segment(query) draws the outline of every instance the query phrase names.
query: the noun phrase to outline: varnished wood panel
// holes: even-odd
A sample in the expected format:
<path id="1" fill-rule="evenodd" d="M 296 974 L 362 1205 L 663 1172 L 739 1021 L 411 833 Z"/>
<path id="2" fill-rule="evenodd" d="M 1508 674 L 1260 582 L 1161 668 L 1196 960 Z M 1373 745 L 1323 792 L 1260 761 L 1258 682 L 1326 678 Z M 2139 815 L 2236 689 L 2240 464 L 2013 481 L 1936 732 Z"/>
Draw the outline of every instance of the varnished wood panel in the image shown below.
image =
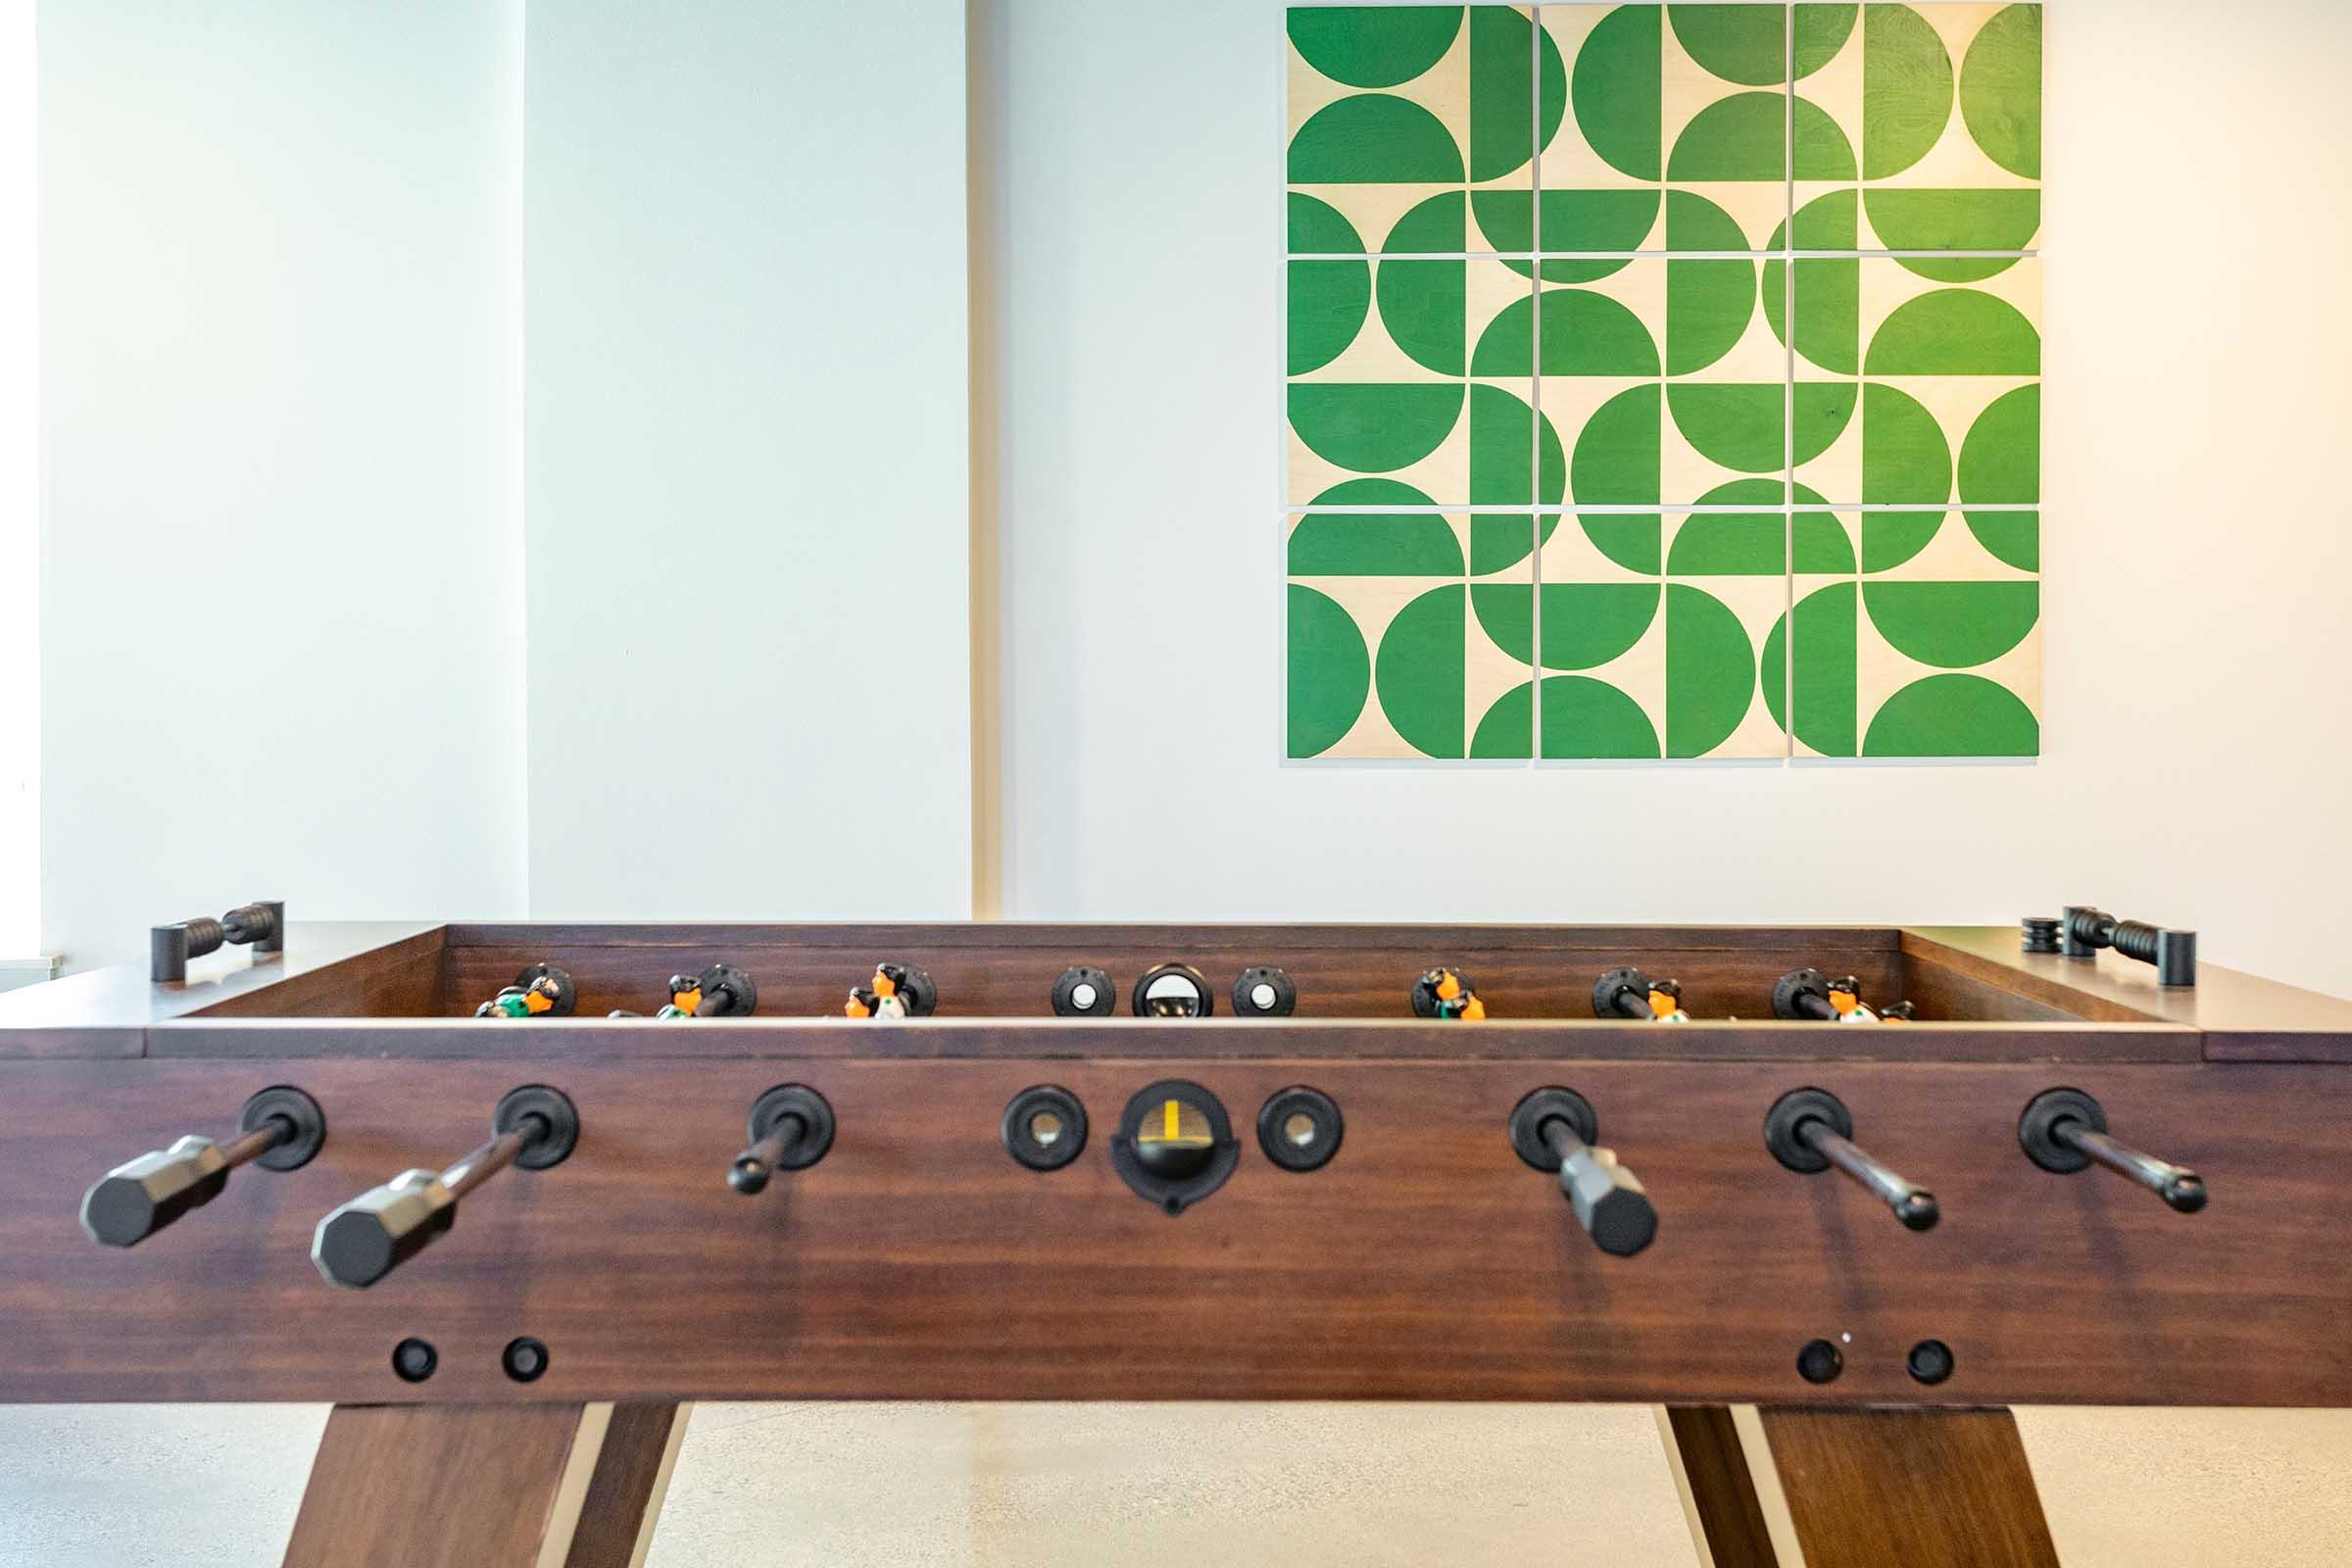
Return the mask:
<path id="1" fill-rule="evenodd" d="M 1680 1026 L 1580 1019 L 1539 1022 L 1507 1019 L 1469 1024 L 1414 1020 L 989 1020 L 942 1018 L 887 1023 L 842 1019 L 782 1019 L 765 1016 L 683 1022 L 649 1019 L 374 1020 L 327 1025 L 308 1020 L 179 1021 L 149 1030 L 145 1054 L 154 1057 L 283 1058 L 394 1056 L 415 1059 L 504 1059 L 525 1053 L 571 1061 L 781 1057 L 906 1059 L 939 1058 L 1144 1059 L 1176 1054 L 1200 1058 L 1290 1057 L 1371 1061 L 1419 1058 L 1516 1060 L 1554 1058 L 1711 1061 L 2193 1062 L 2202 1059 L 2198 1034 L 2170 1024 L 1930 1024 L 1873 1028 L 1815 1023 L 1699 1021 Z"/>
<path id="2" fill-rule="evenodd" d="M 358 953 L 325 967 L 292 970 L 271 987 L 235 993 L 195 1010 L 194 1015 L 209 1017 L 340 1017 L 423 1015 L 446 1010 L 441 995 L 444 931 L 436 929 Z"/>
<path id="3" fill-rule="evenodd" d="M 343 1405 L 330 1414 L 284 1560 L 285 1568 L 535 1568 L 583 1415 L 579 1405 L 510 1404 L 502 1406 Z"/>
<path id="4" fill-rule="evenodd" d="M 1410 985 L 1425 969 L 1443 963 L 1468 973 L 1494 1018 L 1592 1018 L 1592 983 L 1607 969 L 1631 963 L 1682 982 L 1687 1009 L 1695 1017 L 1771 1018 L 1771 987 L 1785 971 L 1805 965 L 1860 977 L 1868 995 L 1891 1001 L 1900 984 L 1899 956 L 1888 949 L 1811 940 L 1684 948 L 1634 940 L 1585 947 L 1590 934 L 1549 947 L 1494 944 L 1476 932 L 1437 931 L 1401 942 L 1340 946 L 1305 943 L 1279 927 L 1260 932 L 1186 929 L 1135 938 L 1120 930 L 1055 929 L 1049 940 L 1003 936 L 986 946 L 943 943 L 939 928 L 910 928 L 862 942 L 827 938 L 785 945 L 748 935 L 703 942 L 593 945 L 564 941 L 559 934 L 512 945 L 452 945 L 444 988 L 444 1012 L 468 1013 L 528 964 L 546 961 L 567 968 L 580 987 L 579 1011 L 598 1016 L 616 1007 L 651 1012 L 667 1000 L 666 978 L 723 959 L 747 969 L 759 985 L 760 1014 L 784 1018 L 838 1015 L 849 989 L 868 982 L 878 961 L 905 961 L 925 968 L 939 985 L 941 1016 L 1050 1017 L 1054 982 L 1072 963 L 1090 963 L 1110 973 L 1118 989 L 1118 1015 L 1129 1015 L 1129 992 L 1141 973 L 1163 961 L 1190 962 L 1209 980 L 1217 1017 L 1230 1015 L 1232 983 L 1244 968 L 1266 963 L 1285 968 L 1298 988 L 1299 1018 L 1410 1018 Z"/>
<path id="5" fill-rule="evenodd" d="M 2352 1076 L 2329 1068 L 1265 1058 L 562 1060 L 518 1047 L 513 1060 L 103 1061 L 0 1064 L 0 1100 L 13 1107 L 0 1172 L 0 1401 L 33 1399 L 1118 1398 L 1417 1397 L 1660 1401 L 2352 1403 Z M 321 1284 L 305 1253 L 319 1215 L 404 1167 L 447 1161 L 481 1140 L 495 1099 L 528 1080 L 565 1088 L 584 1117 L 578 1152 L 554 1171 L 505 1173 L 466 1201 L 454 1232 L 372 1292 Z M 218 1119 L 268 1081 L 296 1082 L 322 1100 L 333 1132 L 320 1159 L 295 1174 L 240 1172 L 217 1201 L 130 1252 L 88 1244 L 73 1219 L 81 1189 L 111 1163 Z M 1598 1106 L 1602 1137 L 1646 1183 L 1662 1214 L 1658 1243 L 1633 1260 L 1598 1255 L 1549 1181 L 1511 1154 L 1503 1124 L 1520 1096 L 1545 1082 L 1575 1087 Z M 1245 1146 L 1226 1189 L 1174 1220 L 1126 1191 L 1105 1152 L 1124 1099 L 1157 1076 L 1194 1077 L 1224 1099 Z M 2190 1218 L 2105 1172 L 2057 1177 L 2032 1167 L 2015 1144 L 2020 1107 L 2057 1081 L 2099 1095 L 2119 1135 L 2203 1171 L 2214 1201 Z M 1842 1178 L 1786 1172 L 1762 1149 L 1763 1112 L 1780 1092 L 1812 1081 L 1845 1098 L 1861 1144 L 1939 1194 L 1943 1226 L 1916 1236 Z M 793 1080 L 825 1093 L 841 1124 L 827 1159 L 751 1200 L 722 1184 L 753 1098 Z M 1275 1089 L 1303 1081 L 1336 1096 L 1348 1121 L 1338 1159 L 1305 1176 L 1274 1169 L 1250 1140 L 1256 1109 Z M 1050 1175 L 1016 1167 L 997 1143 L 1000 1112 L 1015 1090 L 1047 1080 L 1078 1093 L 1094 1120 L 1084 1156 Z M 552 1347 L 548 1377 L 522 1391 L 498 1371 L 499 1347 L 527 1332 Z M 1843 1377 L 1817 1391 L 1795 1379 L 1798 1346 L 1849 1334 Z M 390 1348 L 409 1333 L 437 1343 L 441 1372 L 416 1389 L 391 1376 Z M 1959 1370 L 1935 1390 L 1908 1379 L 1903 1352 L 1928 1336 L 1954 1347 Z"/>
<path id="6" fill-rule="evenodd" d="M 1694 1515 L 1693 1527 L 1703 1540 L 1712 1568 L 1781 1568 L 1753 1479 L 1730 1410 L 1721 1405 L 1676 1406 L 1666 1408 L 1668 1430 Z"/>
<path id="7" fill-rule="evenodd" d="M 1922 1411 L 1767 1408 L 1760 1413 L 1808 1568 L 2058 1568 L 2059 1562 L 2013 1417 L 2006 1409 Z"/>

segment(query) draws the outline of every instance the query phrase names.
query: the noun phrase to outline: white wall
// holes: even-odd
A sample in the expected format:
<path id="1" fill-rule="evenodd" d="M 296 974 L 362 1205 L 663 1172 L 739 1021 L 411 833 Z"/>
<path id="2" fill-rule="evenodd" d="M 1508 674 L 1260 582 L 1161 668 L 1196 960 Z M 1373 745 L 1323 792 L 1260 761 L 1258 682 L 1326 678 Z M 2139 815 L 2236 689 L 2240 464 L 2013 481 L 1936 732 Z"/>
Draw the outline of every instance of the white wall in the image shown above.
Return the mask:
<path id="1" fill-rule="evenodd" d="M 1318 918 L 2003 922 L 2077 901 L 2203 930 L 2209 957 L 2352 994 L 2352 945 L 2328 927 L 2351 879 L 2352 504 L 2341 478 L 2352 303 L 2336 280 L 2352 229 L 2340 193 L 2352 188 L 2352 11 L 2333 0 L 2272 0 L 2230 8 L 2132 0 L 2051 0 L 2046 74 L 2044 755 L 2034 765 L 1342 767 L 1280 764 L 1283 612 L 1279 548 L 1281 0 L 1132 6 L 1090 0 L 985 0 L 975 15 L 975 149 L 997 207 L 981 220 L 991 351 L 975 392 L 1002 426 L 994 482 L 1001 655 L 983 671 L 1005 721 L 993 789 L 1004 805 L 1000 907 L 1011 917 Z"/>
<path id="2" fill-rule="evenodd" d="M 662 8 L 614 0 L 532 0 L 528 8 L 526 264 L 531 912 L 549 918 L 959 916 L 970 912 L 971 845 L 967 549 L 963 14 L 960 0 L 871 7 L 725 0 Z"/>
<path id="3" fill-rule="evenodd" d="M 88 964 L 143 953 L 145 926 L 259 897 L 286 898 L 299 918 L 520 911 L 517 586 L 504 575 L 515 529 L 511 214 L 518 172 L 518 0 L 437 6 L 51 1 L 38 14 L 43 306 L 42 832 L 44 942 Z"/>

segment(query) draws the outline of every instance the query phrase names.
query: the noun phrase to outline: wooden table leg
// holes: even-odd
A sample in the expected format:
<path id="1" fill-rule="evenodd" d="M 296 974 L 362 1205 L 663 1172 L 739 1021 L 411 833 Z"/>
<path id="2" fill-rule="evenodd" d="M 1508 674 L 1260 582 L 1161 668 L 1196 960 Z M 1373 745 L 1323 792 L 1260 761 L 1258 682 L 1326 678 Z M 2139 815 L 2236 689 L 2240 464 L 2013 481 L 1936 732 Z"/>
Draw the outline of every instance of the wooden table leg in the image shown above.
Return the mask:
<path id="1" fill-rule="evenodd" d="M 2058 1568 L 2058 1560 L 2013 1416 L 2005 1409 L 1868 1409 L 1765 1407 L 1759 1416 L 1808 1568 Z"/>
<path id="2" fill-rule="evenodd" d="M 284 1560 L 287 1568 L 619 1568 L 641 1561 L 684 1424 L 681 1407 L 669 1404 L 496 1406 L 337 1406 L 329 1418 Z"/>
<path id="3" fill-rule="evenodd" d="M 1659 1409 L 1662 1439 L 1689 1515 L 1693 1541 L 1705 1568 L 1784 1568 L 1776 1551 L 1754 1475 L 1732 1410 L 1725 1406 L 1667 1406 Z"/>

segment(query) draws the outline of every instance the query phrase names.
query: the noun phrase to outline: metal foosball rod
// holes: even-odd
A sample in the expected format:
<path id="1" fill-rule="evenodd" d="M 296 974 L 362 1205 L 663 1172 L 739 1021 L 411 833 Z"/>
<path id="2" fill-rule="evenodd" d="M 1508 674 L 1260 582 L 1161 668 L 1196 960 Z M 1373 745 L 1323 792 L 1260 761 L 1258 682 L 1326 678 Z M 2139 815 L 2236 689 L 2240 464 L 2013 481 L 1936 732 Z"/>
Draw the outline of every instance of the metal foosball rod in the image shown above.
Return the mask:
<path id="1" fill-rule="evenodd" d="M 1851 1141 L 1854 1128 L 1850 1113 L 1835 1096 L 1817 1088 L 1800 1088 L 1783 1096 L 1768 1111 L 1765 1134 L 1766 1147 L 1785 1167 L 1810 1175 L 1834 1168 L 1852 1179 L 1886 1204 L 1906 1228 L 1921 1232 L 1935 1228 L 1940 1213 L 1934 1195 L 1868 1154 Z"/>
<path id="2" fill-rule="evenodd" d="M 1644 1250 L 1654 1238 L 1657 1226 L 1656 1212 L 1640 1180 L 1608 1149 L 1596 1147 L 1597 1117 L 1590 1102 L 1570 1089 L 1549 1086 L 1530 1093 L 1513 1110 L 1508 1129 L 1513 1150 L 1531 1166 L 1555 1176 L 1578 1220 L 1599 1250 L 1615 1256 L 1631 1256 Z"/>
<path id="3" fill-rule="evenodd" d="M 2194 1170 L 2164 1160 L 2124 1144 L 2108 1135 L 2106 1114 L 2096 1099 L 2082 1091 L 2063 1088 L 2044 1092 L 2029 1103 L 2019 1121 L 2019 1139 L 2026 1153 L 2039 1168 L 2061 1174 L 2078 1173 L 2096 1163 L 2127 1178 L 2158 1196 L 2170 1208 L 2187 1215 L 2203 1210 L 2209 1198 L 2203 1180 Z"/>
<path id="4" fill-rule="evenodd" d="M 1775 1017 L 1789 1021 L 1818 1021 L 1851 1023 L 1903 1022 L 1912 1020 L 1916 1012 L 1911 1003 L 1901 1001 L 1877 1009 L 1864 1004 L 1859 980 L 1851 975 L 1833 978 L 1814 968 L 1800 968 L 1785 973 L 1775 985 L 1772 1003 Z"/>
<path id="5" fill-rule="evenodd" d="M 775 1171 L 804 1169 L 821 1159 L 833 1142 L 835 1123 L 830 1104 L 815 1090 L 800 1085 L 782 1085 L 766 1091 L 754 1103 L 746 1124 L 750 1145 L 731 1163 L 727 1173 L 728 1186 L 747 1197 L 765 1191 Z"/>
<path id="6" fill-rule="evenodd" d="M 1638 967 L 1627 966 L 1608 970 L 1596 980 L 1592 997 L 1595 1017 L 1659 1022 L 1688 1022 L 1688 1015 L 1683 1009 L 1680 983 L 1670 978 L 1652 978 Z"/>
<path id="7" fill-rule="evenodd" d="M 577 1141 L 580 1121 L 570 1101 L 560 1092 L 544 1085 L 528 1085 L 507 1094 L 494 1110 L 491 1140 L 442 1170 L 412 1169 L 339 1206 L 320 1221 L 315 1233 L 311 1258 L 327 1282 L 359 1290 L 377 1282 L 453 1227 L 459 1201 L 509 1166 L 529 1170 L 549 1169 L 568 1156 Z"/>
<path id="8" fill-rule="evenodd" d="M 318 1102 L 298 1089 L 277 1085 L 251 1097 L 240 1113 L 237 1134 L 222 1144 L 199 1135 L 185 1135 L 164 1150 L 150 1152 L 111 1170 L 84 1194 L 79 1219 L 86 1234 L 104 1245 L 124 1248 L 135 1246 L 224 1192 L 230 1173 L 249 1163 L 273 1171 L 291 1171 L 309 1162 L 323 1145 L 326 1124 Z"/>

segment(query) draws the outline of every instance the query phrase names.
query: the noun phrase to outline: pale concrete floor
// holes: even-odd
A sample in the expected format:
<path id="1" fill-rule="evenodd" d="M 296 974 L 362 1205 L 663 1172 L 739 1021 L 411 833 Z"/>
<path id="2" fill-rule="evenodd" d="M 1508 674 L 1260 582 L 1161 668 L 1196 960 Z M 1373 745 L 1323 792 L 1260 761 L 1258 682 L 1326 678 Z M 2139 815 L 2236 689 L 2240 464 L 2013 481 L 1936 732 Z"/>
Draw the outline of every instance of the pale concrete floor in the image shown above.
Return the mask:
<path id="1" fill-rule="evenodd" d="M 734 1562 L 836 1568 L 1105 1568 L 1192 1561 L 1231 1568 L 1360 1568 L 1605 1561 L 1619 1568 L 1688 1568 L 1695 1562 L 1650 1413 L 1640 1407 L 1390 1405 L 705 1405 L 694 1412 L 649 1568 Z M 2034 1409 L 2018 1415 L 2054 1534 L 2067 1568 L 2308 1568 L 2352 1560 L 2352 1412 Z M 0 1407 L 0 1565 L 141 1568 L 164 1559 L 238 1567 L 277 1562 L 326 1412 L 311 1406 L 18 1407 Z"/>

